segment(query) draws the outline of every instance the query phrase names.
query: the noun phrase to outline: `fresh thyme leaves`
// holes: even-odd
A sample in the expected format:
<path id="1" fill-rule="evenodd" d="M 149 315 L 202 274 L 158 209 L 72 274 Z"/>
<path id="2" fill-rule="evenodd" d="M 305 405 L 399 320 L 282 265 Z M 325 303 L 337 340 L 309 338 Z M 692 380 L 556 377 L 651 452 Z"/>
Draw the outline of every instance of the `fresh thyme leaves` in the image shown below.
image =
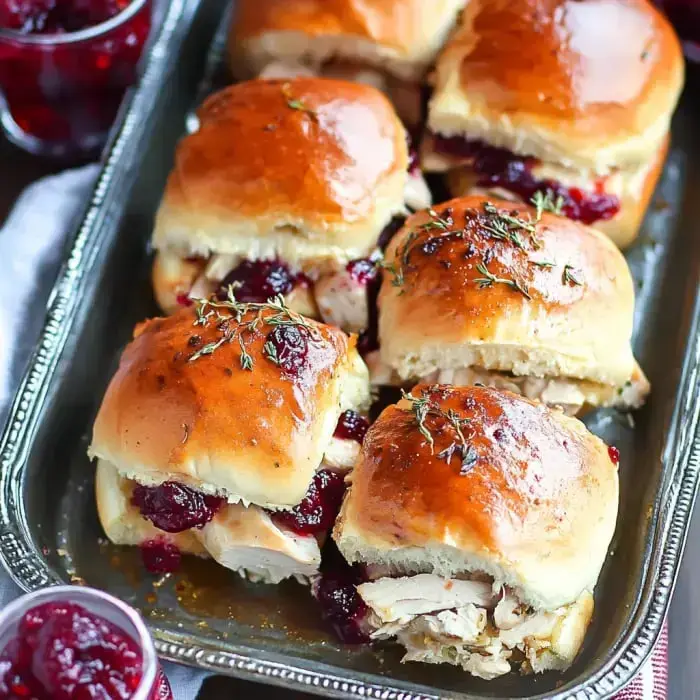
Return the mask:
<path id="1" fill-rule="evenodd" d="M 521 217 L 515 212 L 506 212 L 500 210 L 489 201 L 483 203 L 483 210 L 490 218 L 489 224 L 483 224 L 483 229 L 495 238 L 509 241 L 519 248 L 524 249 L 523 242 L 519 234 L 520 230 L 526 233 L 536 249 L 540 248 L 542 244 L 537 234 L 536 227 L 542 217 L 540 209 L 534 219 L 529 215 Z"/>
<path id="2" fill-rule="evenodd" d="M 266 341 L 263 347 L 263 352 L 268 359 L 275 364 L 279 366 L 280 362 L 276 347 L 272 342 Z"/>
<path id="3" fill-rule="evenodd" d="M 428 214 L 430 215 L 431 219 L 423 224 L 419 228 L 423 231 L 437 230 L 446 231 L 452 226 L 454 222 L 449 214 L 443 217 L 437 213 L 433 208 L 428 209 Z"/>
<path id="4" fill-rule="evenodd" d="M 506 285 L 519 292 L 528 299 L 531 299 L 528 289 L 519 281 L 514 278 L 513 279 L 501 278 L 491 273 L 483 262 L 479 262 L 476 267 L 483 277 L 474 279 L 479 289 L 489 288 L 496 284 L 501 284 Z"/>
<path id="5" fill-rule="evenodd" d="M 554 267 L 557 265 L 553 262 L 549 261 L 540 261 L 528 260 L 529 263 L 543 269 L 549 269 Z"/>
<path id="6" fill-rule="evenodd" d="M 566 264 L 563 271 L 562 276 L 562 284 L 572 284 L 580 287 L 583 283 L 579 277 L 577 271 L 572 265 Z"/>
<path id="7" fill-rule="evenodd" d="M 321 340 L 317 329 L 309 324 L 302 316 L 290 310 L 286 305 L 283 297 L 279 295 L 264 303 L 238 302 L 235 297 L 234 286 L 229 286 L 226 300 L 209 299 L 195 299 L 197 317 L 194 325 L 206 326 L 213 320 L 222 336 L 216 340 L 208 343 L 190 356 L 188 361 L 193 362 L 204 356 L 212 354 L 225 344 L 237 340 L 240 348 L 240 365 L 243 370 L 252 371 L 254 366 L 253 358 L 248 351 L 244 334 L 252 335 L 266 325 L 274 327 L 283 326 L 299 326 L 305 328 L 313 339 Z M 279 359 L 274 345 L 268 341 L 263 346 L 263 355 L 275 364 L 279 365 Z M 250 320 L 243 321 L 248 314 L 254 314 Z"/>
<path id="8" fill-rule="evenodd" d="M 402 398 L 410 402 L 410 409 L 413 413 L 419 431 L 429 445 L 433 454 L 435 444 L 433 436 L 426 424 L 426 420 L 429 415 L 442 419 L 454 430 L 457 439 L 452 441 L 445 449 L 438 453 L 437 457 L 450 463 L 454 455 L 458 455 L 461 463 L 460 470 L 460 476 L 468 473 L 476 464 L 478 460 L 478 454 L 473 446 L 469 443 L 464 434 L 463 427 L 471 421 L 467 418 L 462 418 L 452 409 L 444 411 L 426 396 L 416 397 L 402 390 Z"/>
<path id="9" fill-rule="evenodd" d="M 564 198 L 560 194 L 555 200 L 552 194 L 549 189 L 545 195 L 541 191 L 537 191 L 530 201 L 536 209 L 536 218 L 538 222 L 541 220 L 543 212 L 548 212 L 561 216 L 564 203 Z"/>
<path id="10" fill-rule="evenodd" d="M 292 96 L 291 83 L 284 83 L 282 86 L 282 92 L 289 108 L 308 114 L 313 121 L 318 121 L 318 116 L 315 111 L 305 105 L 303 101 Z"/>

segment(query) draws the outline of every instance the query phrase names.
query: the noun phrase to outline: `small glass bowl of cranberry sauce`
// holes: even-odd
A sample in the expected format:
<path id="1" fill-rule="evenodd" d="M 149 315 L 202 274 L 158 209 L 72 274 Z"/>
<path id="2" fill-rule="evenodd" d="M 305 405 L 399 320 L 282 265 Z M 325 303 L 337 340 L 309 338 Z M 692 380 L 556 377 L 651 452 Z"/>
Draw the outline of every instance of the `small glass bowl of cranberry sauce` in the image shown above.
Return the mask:
<path id="1" fill-rule="evenodd" d="M 126 89 L 137 81 L 139 60 L 151 27 L 152 0 L 0 0 L 0 122 L 9 139 L 22 148 L 35 154 L 59 157 L 87 156 L 96 153 L 104 143 Z"/>
<path id="2" fill-rule="evenodd" d="M 27 698 L 46 700 L 93 697 L 111 698 L 115 700 L 172 700 L 172 692 L 159 664 L 149 632 L 137 612 L 121 601 L 103 592 L 86 587 L 57 586 L 25 595 L 7 606 L 0 615 L 0 697 Z"/>

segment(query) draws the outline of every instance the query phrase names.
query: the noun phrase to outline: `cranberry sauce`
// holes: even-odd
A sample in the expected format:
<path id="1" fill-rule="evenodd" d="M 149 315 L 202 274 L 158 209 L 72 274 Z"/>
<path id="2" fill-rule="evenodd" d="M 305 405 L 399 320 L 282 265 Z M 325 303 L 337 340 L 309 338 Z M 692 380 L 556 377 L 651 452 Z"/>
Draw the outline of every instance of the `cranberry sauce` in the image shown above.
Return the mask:
<path id="1" fill-rule="evenodd" d="M 378 239 L 377 244 L 380 250 L 385 251 L 394 236 L 403 226 L 406 220 L 406 217 L 397 215 L 392 218 L 382 231 Z"/>
<path id="2" fill-rule="evenodd" d="M 154 574 L 160 574 L 173 573 L 179 569 L 181 562 L 181 552 L 176 546 L 168 542 L 164 539 L 154 539 L 145 542 L 140 545 L 143 564 L 147 571 Z"/>
<path id="3" fill-rule="evenodd" d="M 78 31 L 104 22 L 128 7 L 132 0 L 19 0 L 0 0 L 0 26 L 29 34 L 52 34 Z"/>
<path id="4" fill-rule="evenodd" d="M 188 307 L 193 305 L 193 301 L 188 294 L 178 294 L 176 298 L 177 303 L 179 306 Z"/>
<path id="5" fill-rule="evenodd" d="M 308 361 L 310 334 L 306 327 L 299 325 L 277 325 L 266 335 L 265 351 L 268 358 L 290 375 L 297 376 Z"/>
<path id="6" fill-rule="evenodd" d="M 574 187 L 567 187 L 554 180 L 536 178 L 531 169 L 539 162 L 533 158 L 516 155 L 506 149 L 489 146 L 482 141 L 465 139 L 461 137 L 446 137 L 434 134 L 434 149 L 441 153 L 471 159 L 471 167 L 480 177 L 476 184 L 481 187 L 502 188 L 516 195 L 525 202 L 529 202 L 538 191 L 544 194 L 551 193 L 554 199 L 561 197 L 563 201 L 562 213 L 570 219 L 581 221 L 586 224 L 592 224 L 597 221 L 610 219 L 618 213 L 620 206 L 617 196 L 605 194 L 601 185 L 597 185 L 595 193 Z"/>
<path id="7" fill-rule="evenodd" d="M 142 653 L 135 641 L 121 629 L 77 604 L 53 602 L 40 605 L 28 611 L 20 621 L 17 635 L 0 654 L 0 698 L 34 698 L 38 700 L 66 700 L 92 698 L 125 700 L 133 696 L 141 681 L 143 662 Z"/>
<path id="8" fill-rule="evenodd" d="M 350 261 L 346 266 L 346 269 L 351 278 L 358 284 L 363 285 L 367 285 L 377 277 L 377 260 L 370 258 L 362 258 Z"/>
<path id="9" fill-rule="evenodd" d="M 336 438 L 352 440 L 362 444 L 370 424 L 368 419 L 355 411 L 347 410 L 339 418 L 334 434 Z"/>
<path id="10" fill-rule="evenodd" d="M 151 25 L 151 0 L 122 21 L 115 17 L 131 4 L 131 0 L 0 0 L 0 27 L 16 31 L 17 37 L 0 37 L 0 86 L 17 129 L 16 140 L 35 138 L 45 147 L 43 151 L 59 155 L 71 152 L 95 149 L 101 145 L 116 114 L 125 90 L 137 80 L 137 64 Z M 51 42 L 49 35 L 64 35 L 95 26 L 94 37 L 77 41 Z M 31 43 L 21 35 L 46 35 L 46 44 Z M 97 26 L 113 18 L 115 25 L 102 31 Z"/>
<path id="11" fill-rule="evenodd" d="M 140 485 L 135 487 L 132 496 L 132 504 L 137 507 L 142 515 L 153 523 L 158 529 L 171 533 L 177 533 L 196 527 L 200 528 L 207 524 L 225 503 L 225 499 L 217 496 L 207 495 L 175 482 L 166 482 L 158 486 L 150 487 Z"/>
<path id="12" fill-rule="evenodd" d="M 349 565 L 338 551 L 334 543 L 330 540 L 324 548 L 320 577 L 315 580 L 312 587 L 312 593 L 320 605 L 323 617 L 330 625 L 340 640 L 347 644 L 361 644 L 369 642 L 365 622 L 368 612 L 368 608 L 358 593 L 356 587 L 365 580 L 361 567 Z"/>
<path id="13" fill-rule="evenodd" d="M 337 517 L 346 488 L 343 475 L 329 470 L 322 470 L 317 472 L 303 500 L 292 511 L 279 511 L 272 514 L 273 520 L 280 526 L 290 530 L 300 535 L 312 535 L 328 532 L 333 526 Z"/>
<path id="14" fill-rule="evenodd" d="M 617 447 L 613 446 L 608 446 L 608 452 L 610 459 L 613 464 L 618 465 L 620 461 L 620 453 Z"/>
<path id="15" fill-rule="evenodd" d="M 297 286 L 310 286 L 310 280 L 301 273 L 293 274 L 286 264 L 278 260 L 249 260 L 245 259 L 222 280 L 219 298 L 226 298 L 229 285 L 236 284 L 235 296 L 239 301 L 262 303 L 277 295 L 285 295 L 289 293 Z"/>

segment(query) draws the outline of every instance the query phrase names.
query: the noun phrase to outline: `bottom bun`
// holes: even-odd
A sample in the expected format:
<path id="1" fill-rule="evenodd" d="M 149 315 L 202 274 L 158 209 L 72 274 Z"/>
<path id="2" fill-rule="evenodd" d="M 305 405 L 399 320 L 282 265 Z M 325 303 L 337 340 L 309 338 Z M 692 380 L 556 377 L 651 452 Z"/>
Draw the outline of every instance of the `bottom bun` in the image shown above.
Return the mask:
<path id="1" fill-rule="evenodd" d="M 319 543 L 315 536 L 301 536 L 278 527 L 266 511 L 255 506 L 246 507 L 240 504 L 226 504 L 203 528 L 195 528 L 175 534 L 164 532 L 143 517 L 130 500 L 136 483 L 120 476 L 114 466 L 103 460 L 98 461 L 96 479 L 96 497 L 99 517 L 106 535 L 114 544 L 138 546 L 153 540 L 162 540 L 177 547 L 182 553 L 210 557 L 226 568 L 230 569 L 253 581 L 277 584 L 285 578 L 293 578 L 305 583 L 318 572 L 321 557 Z"/>

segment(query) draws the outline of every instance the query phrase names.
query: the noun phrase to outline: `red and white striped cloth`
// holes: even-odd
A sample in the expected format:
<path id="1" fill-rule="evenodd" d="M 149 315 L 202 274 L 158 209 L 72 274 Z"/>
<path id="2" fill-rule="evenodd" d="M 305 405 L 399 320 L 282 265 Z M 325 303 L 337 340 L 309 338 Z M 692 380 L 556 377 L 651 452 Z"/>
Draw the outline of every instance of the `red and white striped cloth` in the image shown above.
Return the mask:
<path id="1" fill-rule="evenodd" d="M 627 686 L 614 696 L 614 700 L 667 700 L 668 662 L 668 632 L 667 623 L 664 623 L 660 637 L 650 658 L 637 675 Z"/>

